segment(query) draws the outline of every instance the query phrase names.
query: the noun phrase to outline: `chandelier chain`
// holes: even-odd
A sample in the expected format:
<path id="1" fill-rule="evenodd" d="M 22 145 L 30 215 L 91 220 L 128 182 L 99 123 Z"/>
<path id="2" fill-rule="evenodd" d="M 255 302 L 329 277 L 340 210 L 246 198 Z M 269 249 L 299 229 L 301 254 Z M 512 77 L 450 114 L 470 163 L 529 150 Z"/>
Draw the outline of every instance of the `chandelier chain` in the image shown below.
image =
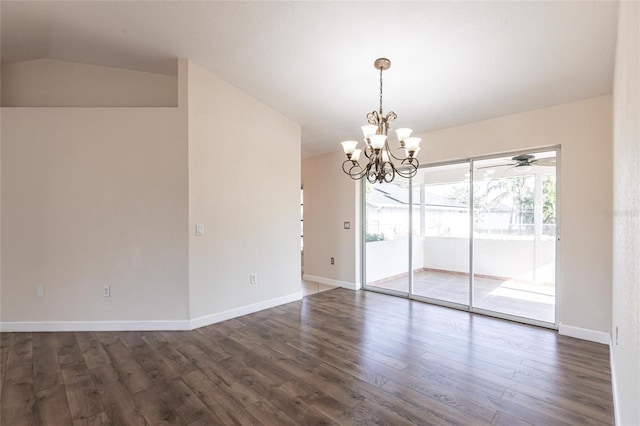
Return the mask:
<path id="1" fill-rule="evenodd" d="M 382 77 L 383 72 L 383 68 L 381 66 L 380 71 L 380 84 L 379 103 L 380 104 L 379 111 L 379 112 L 382 117 L 383 111 L 383 75 Z"/>

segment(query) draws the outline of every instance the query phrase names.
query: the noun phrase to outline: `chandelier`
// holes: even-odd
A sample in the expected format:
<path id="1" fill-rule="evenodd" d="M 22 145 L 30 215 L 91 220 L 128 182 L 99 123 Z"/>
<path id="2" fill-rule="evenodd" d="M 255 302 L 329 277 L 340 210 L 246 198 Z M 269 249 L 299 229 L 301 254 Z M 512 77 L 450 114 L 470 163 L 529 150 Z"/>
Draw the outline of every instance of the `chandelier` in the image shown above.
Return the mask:
<path id="1" fill-rule="evenodd" d="M 374 62 L 374 67 L 380 70 L 379 110 L 368 113 L 366 117 L 369 124 L 361 127 L 365 143 L 364 150 L 357 149 L 358 142 L 351 140 L 342 142 L 342 146 L 347 158 L 342 165 L 343 171 L 353 179 L 358 180 L 366 177 L 370 183 L 392 182 L 397 174 L 404 178 L 410 178 L 416 175 L 419 164 L 416 155 L 420 149 L 421 138 L 411 137 L 412 129 L 406 128 L 400 128 L 396 129 L 397 138 L 399 142 L 399 147 L 395 149 L 403 154 L 396 156 L 389 147 L 388 132 L 390 128 L 390 123 L 396 119 L 397 115 L 392 111 L 384 115 L 382 106 L 383 98 L 383 84 L 382 75 L 383 71 L 389 69 L 391 65 L 390 59 L 380 58 Z M 366 165 L 360 165 L 360 159 L 362 152 L 367 159 Z M 397 166 L 392 161 L 400 162 Z"/>

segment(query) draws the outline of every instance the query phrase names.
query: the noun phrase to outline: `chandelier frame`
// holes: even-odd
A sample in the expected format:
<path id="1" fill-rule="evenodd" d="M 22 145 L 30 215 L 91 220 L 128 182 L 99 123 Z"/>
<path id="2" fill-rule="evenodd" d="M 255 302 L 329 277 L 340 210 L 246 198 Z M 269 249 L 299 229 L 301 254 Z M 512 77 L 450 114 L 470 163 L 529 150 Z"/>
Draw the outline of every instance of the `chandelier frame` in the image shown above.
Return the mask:
<path id="1" fill-rule="evenodd" d="M 390 147 L 388 137 L 388 132 L 391 127 L 390 123 L 396 120 L 397 114 L 391 110 L 385 115 L 383 111 L 383 71 L 388 70 L 392 64 L 388 58 L 378 58 L 374 63 L 374 67 L 380 71 L 379 102 L 379 109 L 371 112 L 365 116 L 369 125 L 362 127 L 365 142 L 365 146 L 363 150 L 356 149 L 357 141 L 346 141 L 342 143 L 347 158 L 342 165 L 343 172 L 356 181 L 366 177 L 370 183 L 389 183 L 393 181 L 396 175 L 406 178 L 411 178 L 415 176 L 420 163 L 415 155 L 419 150 L 420 138 L 410 137 L 411 129 L 397 129 L 399 144 L 398 150 L 405 150 L 405 156 L 396 156 Z M 369 161 L 363 168 L 359 162 L 361 151 Z M 392 160 L 400 162 L 399 166 L 395 165 Z"/>

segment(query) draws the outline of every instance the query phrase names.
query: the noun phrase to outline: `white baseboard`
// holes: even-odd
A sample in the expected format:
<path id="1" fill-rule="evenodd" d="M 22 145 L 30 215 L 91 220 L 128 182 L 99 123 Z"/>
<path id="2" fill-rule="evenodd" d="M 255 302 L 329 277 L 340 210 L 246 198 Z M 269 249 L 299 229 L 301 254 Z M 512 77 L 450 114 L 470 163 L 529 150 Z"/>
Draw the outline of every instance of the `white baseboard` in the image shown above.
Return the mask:
<path id="1" fill-rule="evenodd" d="M 170 331 L 189 330 L 189 321 L 183 320 L 178 320 L 174 321 L 63 321 L 41 322 L 0 322 L 0 331 L 5 332 L 52 332 L 75 331 Z"/>
<path id="2" fill-rule="evenodd" d="M 297 292 L 292 294 L 267 300 L 262 302 L 236 308 L 218 313 L 197 318 L 190 321 L 190 329 L 199 328 L 219 322 L 249 314 L 274 307 L 288 303 L 294 302 L 302 299 L 303 295 L 302 292 Z"/>
<path id="3" fill-rule="evenodd" d="M 272 299 L 214 314 L 190 320 L 160 321 L 65 321 L 21 322 L 0 322 L 0 332 L 42 332 L 85 331 L 186 331 L 270 308 L 302 299 L 302 291 L 293 294 Z"/>
<path id="4" fill-rule="evenodd" d="M 304 274 L 302 279 L 310 281 L 333 286 L 340 287 L 352 290 L 360 290 L 361 286 L 360 283 L 356 283 L 336 280 L 328 278 L 311 275 Z"/>
<path id="5" fill-rule="evenodd" d="M 611 345 L 611 337 L 609 333 L 567 325 L 560 322 L 558 330 L 559 334 L 584 340 L 590 341 L 607 345 Z"/>
<path id="6" fill-rule="evenodd" d="M 610 367 L 611 371 L 612 391 L 613 400 L 614 418 L 614 422 L 615 426 L 620 426 L 619 419 L 619 409 L 617 392 L 616 375 L 616 371 L 614 363 L 613 348 L 613 341 L 610 347 Z"/>

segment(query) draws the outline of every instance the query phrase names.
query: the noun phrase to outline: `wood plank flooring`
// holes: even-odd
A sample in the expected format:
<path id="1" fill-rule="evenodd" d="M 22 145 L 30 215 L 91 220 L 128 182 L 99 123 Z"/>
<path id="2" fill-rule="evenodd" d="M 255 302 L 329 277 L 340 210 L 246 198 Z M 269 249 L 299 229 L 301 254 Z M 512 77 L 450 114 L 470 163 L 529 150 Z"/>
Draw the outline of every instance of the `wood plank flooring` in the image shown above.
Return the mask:
<path id="1" fill-rule="evenodd" d="M 505 321 L 371 292 L 338 289 L 312 295 L 296 302 L 188 332 L 86 332 L 64 333 L 2 333 L 0 341 L 0 424 L 5 425 L 220 425 L 251 424 L 282 425 L 384 424 L 393 425 L 613 425 L 613 414 L 608 347 L 562 336 L 550 330 Z"/>

